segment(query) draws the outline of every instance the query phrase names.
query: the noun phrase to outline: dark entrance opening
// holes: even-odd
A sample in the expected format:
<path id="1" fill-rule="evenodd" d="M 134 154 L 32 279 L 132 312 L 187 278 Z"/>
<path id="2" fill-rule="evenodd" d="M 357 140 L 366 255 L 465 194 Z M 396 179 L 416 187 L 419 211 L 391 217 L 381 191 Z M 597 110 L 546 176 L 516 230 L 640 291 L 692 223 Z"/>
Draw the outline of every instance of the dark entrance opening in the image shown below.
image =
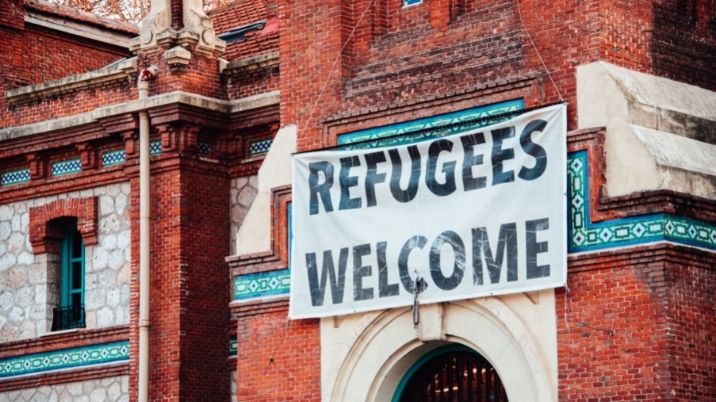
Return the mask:
<path id="1" fill-rule="evenodd" d="M 505 390 L 497 373 L 491 364 L 482 356 L 473 350 L 461 345 L 448 345 L 429 352 L 414 364 L 401 381 L 392 402 L 504 402 L 508 400 Z"/>

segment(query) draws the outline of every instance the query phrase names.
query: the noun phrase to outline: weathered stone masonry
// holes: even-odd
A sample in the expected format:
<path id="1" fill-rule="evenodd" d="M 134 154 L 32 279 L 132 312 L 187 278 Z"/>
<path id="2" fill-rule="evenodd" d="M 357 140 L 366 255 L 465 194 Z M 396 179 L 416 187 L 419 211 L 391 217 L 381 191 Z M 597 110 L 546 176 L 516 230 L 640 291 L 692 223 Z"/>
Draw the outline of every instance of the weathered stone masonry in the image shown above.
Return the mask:
<path id="1" fill-rule="evenodd" d="M 125 183 L 49 197 L 42 197 L 0 206 L 0 263 L 0 312 L 0 340 L 7 341 L 31 338 L 43 335 L 48 332 L 52 317 L 52 308 L 56 303 L 57 293 L 51 289 L 53 282 L 48 276 L 51 264 L 57 265 L 57 254 L 50 253 L 34 254 L 30 239 L 30 209 L 42 206 L 57 200 L 85 197 L 98 197 L 98 244 L 86 248 L 85 304 L 87 328 L 99 328 L 128 324 L 130 261 L 129 185 Z"/>

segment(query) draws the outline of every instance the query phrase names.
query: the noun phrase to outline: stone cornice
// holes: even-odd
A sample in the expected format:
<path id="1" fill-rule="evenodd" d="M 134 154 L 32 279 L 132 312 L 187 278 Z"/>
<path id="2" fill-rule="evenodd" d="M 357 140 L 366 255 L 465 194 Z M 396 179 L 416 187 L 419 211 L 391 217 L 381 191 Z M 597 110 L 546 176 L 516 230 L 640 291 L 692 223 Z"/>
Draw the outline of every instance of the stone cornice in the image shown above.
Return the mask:
<path id="1" fill-rule="evenodd" d="M 109 117 L 151 109 L 173 104 L 179 104 L 222 113 L 232 114 L 279 104 L 280 92 L 274 91 L 234 100 L 228 101 L 180 91 L 175 91 L 119 104 L 101 107 L 93 111 L 70 116 L 22 126 L 12 127 L 0 130 L 0 142 L 73 127 L 89 124 Z"/>
<path id="2" fill-rule="evenodd" d="M 30 101 L 43 98 L 52 95 L 86 88 L 116 80 L 129 78 L 137 69 L 137 60 L 134 56 L 133 58 L 123 59 L 110 65 L 100 69 L 91 71 L 37 84 L 25 86 L 5 91 L 6 100 L 9 104 L 13 104 Z"/>
<path id="3" fill-rule="evenodd" d="M 76 36 L 90 39 L 114 46 L 122 47 L 128 49 L 131 39 L 137 34 L 132 34 L 123 31 L 115 30 L 109 27 L 101 27 L 88 23 L 80 21 L 73 21 L 68 19 L 31 10 L 27 10 L 24 19 L 26 23 L 44 27 Z"/>

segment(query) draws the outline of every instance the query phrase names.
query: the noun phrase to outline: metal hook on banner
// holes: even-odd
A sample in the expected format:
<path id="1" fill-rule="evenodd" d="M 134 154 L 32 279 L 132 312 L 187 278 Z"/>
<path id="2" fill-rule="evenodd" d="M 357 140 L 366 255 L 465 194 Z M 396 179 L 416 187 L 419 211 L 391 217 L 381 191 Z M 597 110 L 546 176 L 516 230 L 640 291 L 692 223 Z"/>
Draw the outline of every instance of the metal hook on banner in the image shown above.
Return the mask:
<path id="1" fill-rule="evenodd" d="M 425 282 L 416 270 L 415 272 L 416 276 L 414 288 L 413 293 L 414 293 L 413 310 L 413 319 L 414 327 L 417 328 L 420 320 L 419 306 L 418 297 L 419 293 L 423 291 Z"/>

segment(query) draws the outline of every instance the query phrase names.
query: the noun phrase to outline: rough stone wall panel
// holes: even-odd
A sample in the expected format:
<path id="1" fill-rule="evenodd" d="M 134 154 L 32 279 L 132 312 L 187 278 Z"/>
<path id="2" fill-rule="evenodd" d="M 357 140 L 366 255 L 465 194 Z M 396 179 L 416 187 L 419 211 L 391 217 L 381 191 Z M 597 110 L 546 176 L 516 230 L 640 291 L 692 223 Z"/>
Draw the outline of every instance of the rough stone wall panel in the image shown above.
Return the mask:
<path id="1" fill-rule="evenodd" d="M 4 392 L 0 393 L 0 402 L 47 402 L 51 401 L 66 402 L 72 401 L 81 402 L 128 402 L 128 376 L 117 376 L 112 377 L 44 386 Z"/>
<path id="2" fill-rule="evenodd" d="M 236 236 L 242 223 L 258 192 L 258 180 L 256 175 L 251 176 L 241 177 L 231 180 L 230 201 L 230 217 L 231 221 L 230 232 L 230 255 L 235 255 L 236 247 Z"/>
<path id="3" fill-rule="evenodd" d="M 56 304 L 58 295 L 53 292 L 53 278 L 48 277 L 48 266 L 53 263 L 59 266 L 56 254 L 34 254 L 29 239 L 30 226 L 29 213 L 30 208 L 45 205 L 56 200 L 80 197 L 99 197 L 98 244 L 85 247 L 85 303 L 87 328 L 98 328 L 127 324 L 129 311 L 130 253 L 129 188 L 129 184 L 117 184 L 57 196 L 43 197 L 8 204 L 0 206 L 0 342 L 4 342 L 30 338 L 42 335 L 49 331 L 51 325 L 52 309 Z"/>

